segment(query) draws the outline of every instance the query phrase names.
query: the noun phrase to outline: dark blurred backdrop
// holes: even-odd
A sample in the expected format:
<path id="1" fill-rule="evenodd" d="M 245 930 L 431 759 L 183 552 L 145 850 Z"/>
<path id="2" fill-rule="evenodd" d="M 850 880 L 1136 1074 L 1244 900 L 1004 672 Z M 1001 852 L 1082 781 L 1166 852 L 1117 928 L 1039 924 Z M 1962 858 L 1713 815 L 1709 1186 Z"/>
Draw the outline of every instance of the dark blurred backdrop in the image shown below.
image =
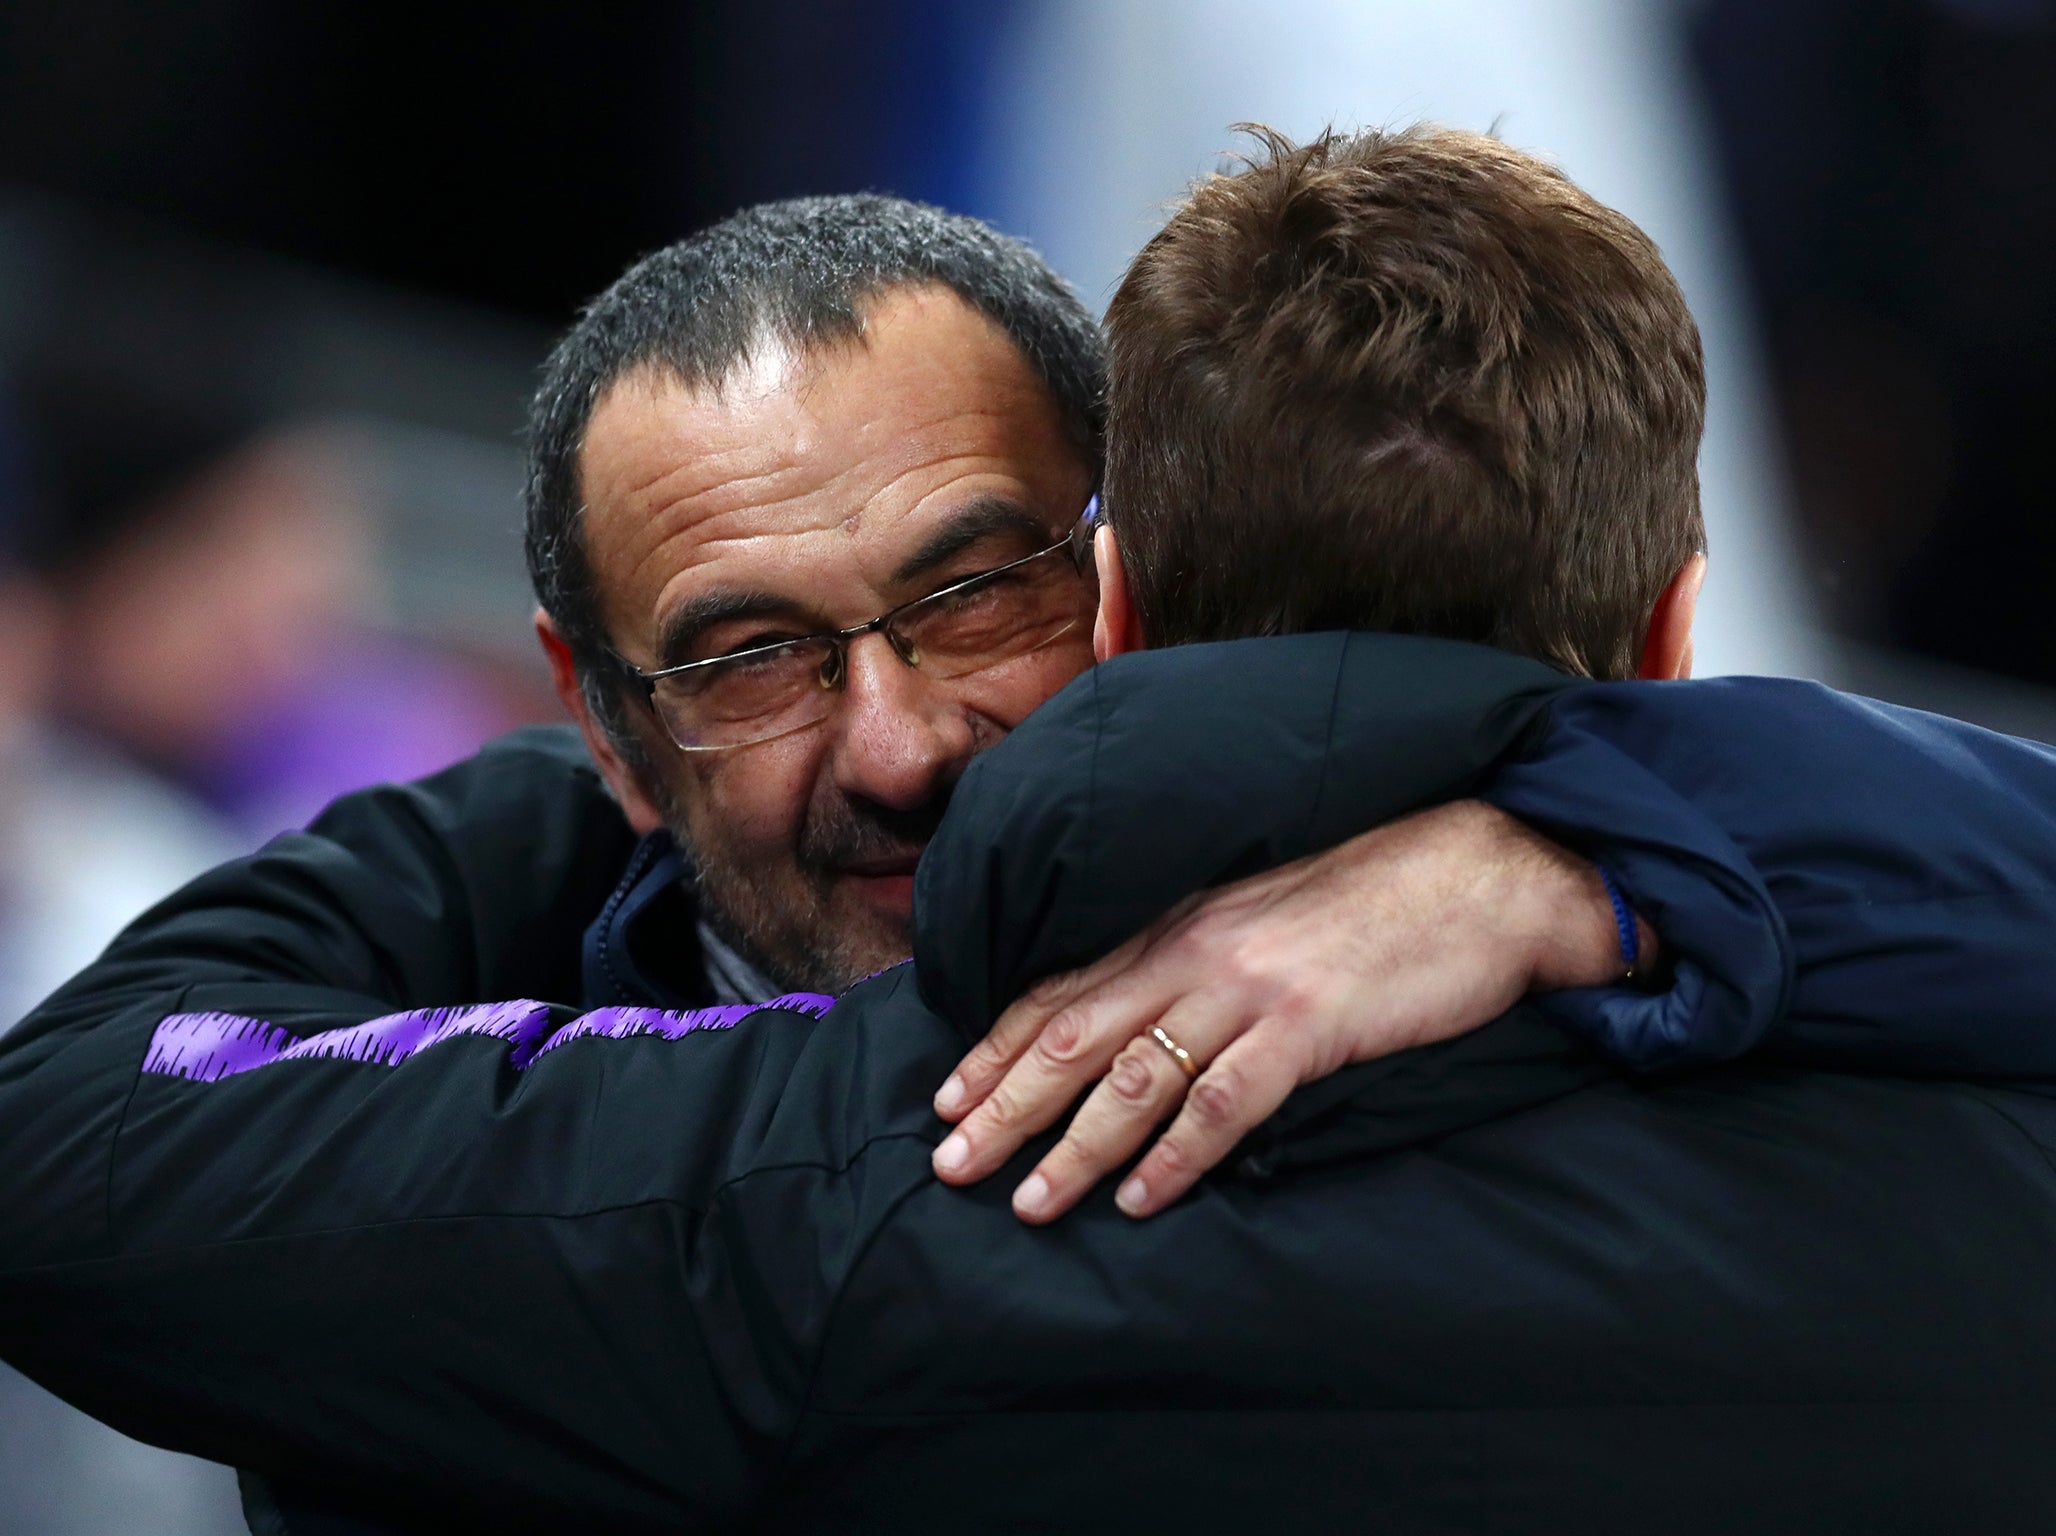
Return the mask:
<path id="1" fill-rule="evenodd" d="M 748 200 L 889 181 L 919 196 L 950 192 L 922 129 L 948 112 L 955 39 L 975 45 L 977 8 L 966 5 L 780 5 L 638 0 L 589 6 L 183 0 L 172 5 L 73 0 L 64 5 L 10 5 L 0 12 L 0 173 L 19 182 L 173 224 L 185 230 L 553 325 L 619 272 L 624 260 Z"/>

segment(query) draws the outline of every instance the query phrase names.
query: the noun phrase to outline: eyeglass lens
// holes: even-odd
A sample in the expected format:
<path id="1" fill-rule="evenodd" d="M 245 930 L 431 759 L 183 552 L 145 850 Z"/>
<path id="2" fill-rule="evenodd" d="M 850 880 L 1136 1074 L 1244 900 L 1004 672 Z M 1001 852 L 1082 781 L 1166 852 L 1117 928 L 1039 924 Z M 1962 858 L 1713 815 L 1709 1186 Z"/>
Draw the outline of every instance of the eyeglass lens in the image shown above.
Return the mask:
<path id="1" fill-rule="evenodd" d="M 939 680 L 956 680 L 1044 648 L 1090 620 L 1093 596 L 1069 560 L 1038 557 L 920 600 L 898 611 L 884 627 L 899 659 Z M 672 740 L 688 750 L 752 744 L 805 728 L 826 717 L 844 680 L 846 642 L 818 635 L 736 656 L 656 681 L 653 702 Z"/>

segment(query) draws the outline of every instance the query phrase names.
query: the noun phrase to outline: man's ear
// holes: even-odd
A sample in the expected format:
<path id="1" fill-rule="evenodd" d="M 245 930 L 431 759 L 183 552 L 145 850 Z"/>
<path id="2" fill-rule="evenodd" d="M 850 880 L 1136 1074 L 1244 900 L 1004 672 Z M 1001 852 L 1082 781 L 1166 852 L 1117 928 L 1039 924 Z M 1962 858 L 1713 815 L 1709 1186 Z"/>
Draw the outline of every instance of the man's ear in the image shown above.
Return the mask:
<path id="1" fill-rule="evenodd" d="M 1697 600 L 1706 573 L 1707 561 L 1704 553 L 1694 553 L 1683 563 L 1659 595 L 1651 613 L 1638 673 L 1642 679 L 1675 680 L 1691 677 L 1693 656 L 1692 632 Z"/>
<path id="2" fill-rule="evenodd" d="M 639 836 L 663 828 L 666 820 L 634 771 L 623 760 L 608 735 L 591 713 L 569 647 L 549 615 L 539 607 L 534 616 L 534 627 L 547 659 L 555 692 L 581 730 L 587 749 L 630 825 Z"/>
<path id="3" fill-rule="evenodd" d="M 1145 648 L 1138 617 L 1125 576 L 1125 569 L 1112 527 L 1102 524 L 1094 533 L 1093 550 L 1098 580 L 1099 604 L 1093 631 L 1095 661 L 1103 662 L 1114 656 Z"/>

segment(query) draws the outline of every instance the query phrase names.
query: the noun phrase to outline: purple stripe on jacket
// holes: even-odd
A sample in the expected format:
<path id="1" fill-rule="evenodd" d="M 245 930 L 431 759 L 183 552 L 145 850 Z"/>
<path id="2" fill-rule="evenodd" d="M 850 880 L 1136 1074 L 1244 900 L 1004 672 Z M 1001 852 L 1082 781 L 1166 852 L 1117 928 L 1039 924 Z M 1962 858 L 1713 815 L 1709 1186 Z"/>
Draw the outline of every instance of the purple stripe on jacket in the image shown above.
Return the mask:
<path id="1" fill-rule="evenodd" d="M 723 1005 L 687 1012 L 635 1007 L 607 1007 L 579 1017 L 554 1033 L 536 1052 L 538 1056 L 581 1038 L 625 1039 L 640 1036 L 657 1036 L 674 1040 L 694 1031 L 728 1029 L 756 1012 L 769 1009 L 799 1012 L 816 1018 L 826 1013 L 835 1003 L 834 997 L 812 993 L 792 993 L 758 1004 Z"/>
<path id="2" fill-rule="evenodd" d="M 418 1009 L 379 1017 L 354 1026 L 299 1038 L 266 1021 L 225 1013 L 177 1014 L 162 1019 L 153 1034 L 142 1072 L 210 1082 L 288 1060 L 335 1059 L 393 1066 L 442 1041 L 467 1036 L 490 1036 L 510 1044 L 509 1065 L 521 1071 L 547 1052 L 579 1038 L 623 1039 L 646 1036 L 676 1039 L 697 1031 L 729 1028 L 757 1011 L 777 1009 L 818 1017 L 832 1008 L 835 998 L 813 993 L 793 993 L 759 1005 L 731 1005 L 684 1012 L 646 1008 L 607 1007 L 582 1016 L 551 1033 L 549 1006 L 528 999 L 458 1008 Z"/>
<path id="3" fill-rule="evenodd" d="M 222 1013 L 175 1014 L 160 1021 L 154 1032 L 142 1072 L 184 1077 L 209 1082 L 274 1060 L 292 1038 L 287 1032 L 263 1021 Z"/>

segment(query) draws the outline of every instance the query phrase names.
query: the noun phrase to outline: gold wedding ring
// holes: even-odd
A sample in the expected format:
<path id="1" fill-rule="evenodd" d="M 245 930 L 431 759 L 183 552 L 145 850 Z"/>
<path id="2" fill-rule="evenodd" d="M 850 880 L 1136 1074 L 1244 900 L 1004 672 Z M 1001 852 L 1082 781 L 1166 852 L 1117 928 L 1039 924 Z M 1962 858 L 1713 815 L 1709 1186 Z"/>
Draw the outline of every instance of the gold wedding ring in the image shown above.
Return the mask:
<path id="1" fill-rule="evenodd" d="M 1150 1033 L 1151 1037 L 1172 1056 L 1189 1080 L 1197 1077 L 1199 1069 L 1189 1052 L 1179 1045 L 1160 1026 L 1151 1026 Z"/>

